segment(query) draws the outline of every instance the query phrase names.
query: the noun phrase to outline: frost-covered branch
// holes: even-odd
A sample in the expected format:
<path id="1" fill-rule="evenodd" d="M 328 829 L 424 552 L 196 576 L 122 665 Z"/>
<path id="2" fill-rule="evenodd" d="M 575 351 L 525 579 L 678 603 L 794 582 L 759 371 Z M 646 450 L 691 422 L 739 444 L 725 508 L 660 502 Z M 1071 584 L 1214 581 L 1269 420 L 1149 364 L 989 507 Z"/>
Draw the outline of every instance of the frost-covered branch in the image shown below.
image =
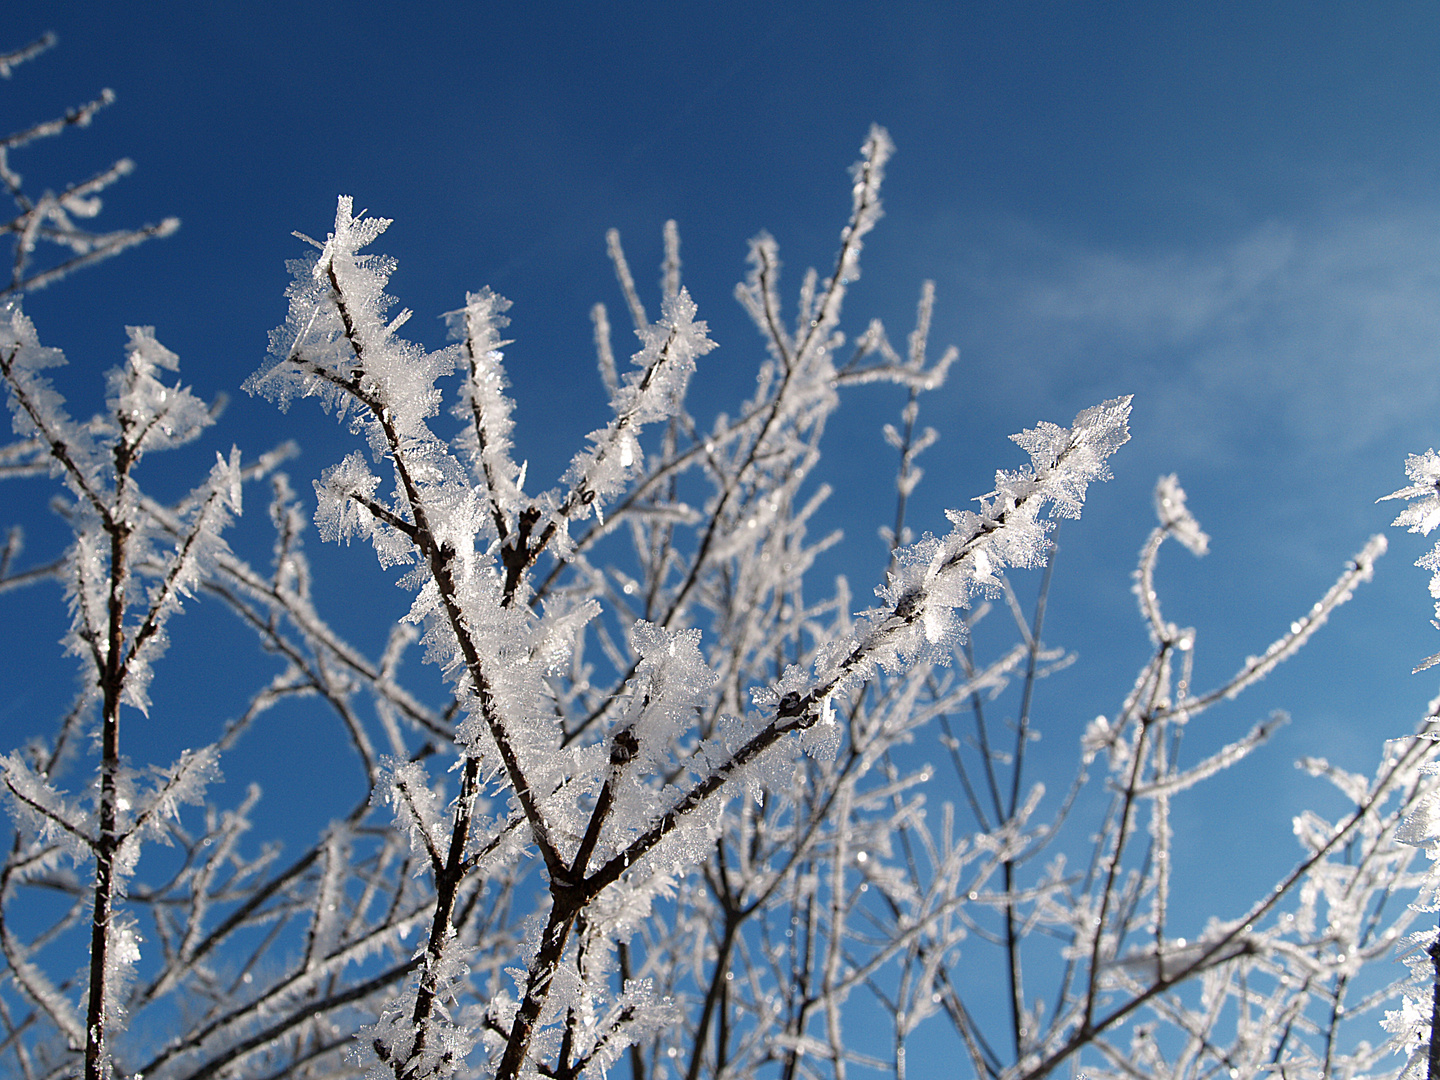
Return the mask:
<path id="1" fill-rule="evenodd" d="M 101 209 L 99 193 L 134 169 L 133 161 L 123 159 L 85 181 L 69 185 L 58 194 L 48 192 L 37 198 L 26 194 L 21 177 L 10 164 L 10 153 L 38 140 L 57 136 L 70 127 L 88 127 L 95 115 L 116 100 L 113 91 L 106 89 L 94 100 L 68 110 L 63 116 L 36 124 L 0 138 L 0 181 L 15 204 L 17 215 L 8 222 L 0 222 L 0 232 L 11 234 L 14 249 L 9 283 L 0 289 L 0 298 L 45 287 L 77 269 L 111 257 L 152 238 L 168 236 L 180 226 L 176 217 L 136 229 L 99 233 L 81 227 L 75 222 L 97 216 Z M 0 56 L 0 75 L 8 79 L 13 68 L 44 53 L 56 43 L 54 34 L 46 34 L 32 43 Z M 69 251 L 69 256 L 48 266 L 35 266 L 35 251 L 41 241 Z"/>

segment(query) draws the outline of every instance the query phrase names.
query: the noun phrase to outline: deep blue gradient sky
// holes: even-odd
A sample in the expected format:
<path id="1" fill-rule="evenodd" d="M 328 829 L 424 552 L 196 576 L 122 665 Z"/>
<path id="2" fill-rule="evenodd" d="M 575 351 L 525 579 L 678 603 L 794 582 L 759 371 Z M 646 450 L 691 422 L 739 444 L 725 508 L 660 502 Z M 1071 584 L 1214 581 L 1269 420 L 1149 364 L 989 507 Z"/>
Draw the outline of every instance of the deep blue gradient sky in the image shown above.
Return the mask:
<path id="1" fill-rule="evenodd" d="M 339 192 L 396 223 L 377 246 L 401 261 L 390 290 L 417 313 L 407 332 L 433 346 L 444 341 L 439 316 L 486 283 L 509 298 L 519 454 L 548 483 L 607 409 L 593 366 L 588 307 L 604 299 L 618 327 L 624 313 L 604 251 L 604 230 L 618 227 L 652 308 L 664 219 L 679 220 L 686 282 L 721 349 L 707 358 L 695 392 L 729 410 L 748 392 L 761 346 L 732 297 L 750 235 L 768 228 L 788 265 L 788 303 L 806 266 L 829 267 L 849 202 L 847 173 L 871 122 L 887 126 L 898 148 L 846 321 L 852 335 L 878 315 L 902 343 L 924 278 L 937 282 L 933 348 L 962 348 L 949 385 L 926 401 L 921 421 L 941 429 L 910 519 L 918 529 L 946 527 L 939 510 L 989 490 L 994 469 L 1019 463 L 1008 434 L 1125 392 L 1135 394 L 1133 438 L 1062 543 L 1047 639 L 1080 652 L 1080 663 L 1045 687 L 1038 709 L 1046 753 L 1068 756 L 1089 717 L 1116 709 L 1149 649 L 1129 591 L 1134 556 L 1153 522 L 1149 494 L 1158 474 L 1176 471 L 1213 543 L 1205 561 L 1167 549 L 1159 577 L 1169 619 L 1199 628 L 1197 679 L 1202 689 L 1231 673 L 1323 593 L 1348 557 L 1395 515 L 1374 499 L 1404 484 L 1403 458 L 1440 442 L 1440 8 L 1422 3 L 882 3 L 393 4 L 345 3 L 38 4 L 6 17 L 5 47 L 56 30 L 61 45 L 0 84 L 0 123 L 13 130 L 112 87 L 119 100 L 90 127 L 14 157 L 31 188 L 57 187 L 128 155 L 138 171 L 111 192 L 101 222 L 114 228 L 179 215 L 182 231 L 25 300 L 43 339 L 71 357 L 65 388 L 80 411 L 99 403 L 99 373 L 120 359 L 124 324 L 153 324 L 201 393 L 230 392 L 233 404 L 202 456 L 233 441 L 252 452 L 293 435 L 307 451 L 292 469 L 300 488 L 348 449 L 349 437 L 301 403 L 286 417 L 238 392 L 285 315 L 285 261 L 302 251 L 290 230 L 324 236 Z M 1398 533 L 1376 580 L 1296 662 L 1192 735 L 1196 755 L 1280 707 L 1295 718 L 1263 756 L 1222 779 L 1213 798 L 1175 807 L 1177 833 L 1204 868 L 1242 843 L 1268 858 L 1256 882 L 1293 857 L 1288 818 L 1321 790 L 1290 767 L 1301 753 L 1322 753 L 1368 772 L 1384 738 L 1409 731 L 1437 684 L 1410 667 L 1438 648 L 1423 573 L 1409 565 L 1428 545 Z M 837 562 L 863 599 L 885 561 L 874 525 L 887 519 L 893 463 L 878 434 L 902 399 L 862 390 L 829 431 L 836 489 L 825 523 L 846 527 L 849 545 Z M 0 746 L 9 747 L 49 722 L 48 701 L 67 699 L 72 677 L 54 646 L 62 621 L 8 597 L 6 615 L 17 637 L 0 712 Z M 326 550 L 313 538 L 309 549 L 334 585 L 371 570 L 367 552 Z M 188 655 L 178 642 L 156 681 L 186 687 Z M 407 599 L 382 587 L 376 616 L 374 636 Z M 206 705 L 180 745 L 210 741 Z M 263 501 L 253 500 L 245 527 L 263 545 Z"/>

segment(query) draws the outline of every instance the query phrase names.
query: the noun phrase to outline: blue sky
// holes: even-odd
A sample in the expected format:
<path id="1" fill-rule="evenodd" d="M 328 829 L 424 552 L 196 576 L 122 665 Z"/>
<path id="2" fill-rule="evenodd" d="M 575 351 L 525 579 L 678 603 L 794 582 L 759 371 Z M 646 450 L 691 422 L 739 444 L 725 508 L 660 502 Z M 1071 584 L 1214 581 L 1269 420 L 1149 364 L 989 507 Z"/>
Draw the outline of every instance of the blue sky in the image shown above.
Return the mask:
<path id="1" fill-rule="evenodd" d="M 199 392 L 233 396 L 213 443 L 254 451 L 293 434 L 307 451 L 291 472 L 306 481 L 345 452 L 347 436 L 299 405 L 286 417 L 238 392 L 285 315 L 283 262 L 301 251 L 290 230 L 324 236 L 340 192 L 395 222 L 379 246 L 401 261 L 391 289 L 417 316 L 408 331 L 432 346 L 444 340 L 439 316 L 486 283 L 514 301 L 508 359 L 519 405 L 517 442 L 535 477 L 556 477 L 581 437 L 607 415 L 590 348 L 589 305 L 620 302 L 604 252 L 604 230 L 619 227 L 643 291 L 653 298 L 664 220 L 679 220 L 687 284 L 721 349 L 707 358 L 696 391 L 728 409 L 749 389 L 760 344 L 731 296 L 750 237 L 764 227 L 778 238 L 792 296 L 806 265 L 829 266 L 848 205 L 847 169 L 872 121 L 887 126 L 898 148 L 846 322 L 852 334 L 878 316 L 902 342 L 923 279 L 937 282 L 933 346 L 959 345 L 963 358 L 921 417 L 941 431 L 910 519 L 918 529 L 945 527 L 939 511 L 988 490 L 994 469 L 1018 463 L 1008 434 L 1134 392 L 1134 437 L 1063 540 L 1047 637 L 1081 656 L 1040 698 L 1046 751 L 1065 758 L 1091 716 L 1117 708 L 1148 648 L 1129 590 L 1132 561 L 1153 521 L 1149 494 L 1158 474 L 1177 471 L 1213 547 L 1203 562 L 1166 550 L 1159 577 L 1169 619 L 1199 628 L 1197 682 L 1212 685 L 1262 649 L 1326 589 L 1348 557 L 1395 515 L 1374 498 L 1402 486 L 1404 456 L 1440 443 L 1440 8 L 1424 4 L 889 3 L 41 4 L 6 16 L 6 48 L 56 30 L 61 45 L 0 84 L 2 122 L 11 131 L 113 87 L 118 101 L 89 127 L 14 157 L 31 188 L 58 187 L 128 155 L 138 170 L 110 192 L 101 222 L 112 228 L 179 215 L 181 232 L 26 299 L 43 339 L 71 357 L 65 388 L 79 410 L 99 403 L 99 373 L 120 359 L 124 324 L 153 324 Z M 1368 772 L 1384 738 L 1409 731 L 1437 684 L 1409 668 L 1437 648 L 1417 539 L 1397 534 L 1376 579 L 1300 658 L 1193 735 L 1196 754 L 1281 707 L 1295 718 L 1260 759 L 1223 778 L 1212 800 L 1176 809 L 1176 828 L 1204 859 L 1258 836 L 1257 882 L 1294 854 L 1287 820 L 1320 790 L 1290 763 L 1316 751 Z M 836 493 L 825 521 L 847 528 L 848 551 L 837 563 L 863 597 L 884 563 L 872 509 L 894 471 L 878 436 L 900 398 L 862 390 L 829 431 Z M 40 626 L 12 651 L 5 682 L 25 688 L 0 715 L 0 745 L 20 743 L 71 684 L 47 617 L 7 598 L 15 625 Z M 310 542 L 333 585 L 370 572 L 367 554 Z M 187 655 L 179 644 L 157 678 L 182 684 Z M 258 498 L 245 527 L 264 537 Z"/>

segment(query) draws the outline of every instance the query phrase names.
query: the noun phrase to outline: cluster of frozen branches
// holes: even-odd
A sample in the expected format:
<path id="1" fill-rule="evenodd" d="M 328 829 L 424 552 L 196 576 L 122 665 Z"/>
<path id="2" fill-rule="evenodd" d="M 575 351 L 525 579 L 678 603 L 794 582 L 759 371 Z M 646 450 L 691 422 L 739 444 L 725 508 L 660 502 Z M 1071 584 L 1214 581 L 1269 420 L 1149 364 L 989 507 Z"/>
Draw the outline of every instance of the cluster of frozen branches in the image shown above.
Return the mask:
<path id="1" fill-rule="evenodd" d="M 1128 398 L 1016 434 L 1024 459 L 938 535 L 907 543 L 906 506 L 934 433 L 918 427 L 919 405 L 956 359 L 929 357 L 930 286 L 902 356 L 877 322 L 849 341 L 840 324 L 892 146 L 877 127 L 853 172 L 852 208 L 830 273 L 804 275 L 793 315 L 782 309 L 776 242 L 757 237 L 738 297 L 766 348 L 753 396 L 717 418 L 691 416 L 686 388 L 713 345 L 681 280 L 678 233 L 667 225 L 659 317 L 652 322 L 614 234 L 609 247 L 639 344 L 622 372 L 603 305 L 593 311 L 598 370 L 612 410 L 554 486 L 537 491 L 516 457 L 502 349 L 509 302 L 484 288 L 449 318 L 456 343 L 434 352 L 405 339 L 385 291 L 394 263 L 368 251 L 389 223 L 339 204 L 332 232 L 292 268 L 289 316 L 247 388 L 285 406 L 314 397 L 360 437 L 361 447 L 319 476 L 313 517 L 324 540 L 367 539 L 415 598 L 380 656 L 368 656 L 322 613 L 303 539 L 310 513 L 282 471 L 286 447 L 249 461 L 231 450 L 184 500 L 163 504 L 139 487 L 141 458 L 200 437 L 212 412 L 172 378 L 178 361 L 147 329 L 135 329 L 101 417 L 73 421 L 46 373 L 60 362 L 13 302 L 0 325 L 0 369 L 19 439 L 2 452 L 13 473 L 49 469 L 74 541 L 61 559 L 19 570 L 7 545 L 0 585 L 60 580 L 83 690 L 53 732 L 0 759 L 0 785 L 16 828 L 0 869 L 0 1053 L 16 1076 L 128 1077 L 656 1077 L 904 1075 L 916 1032 L 952 1040 L 958 1074 L 1019 1080 L 1084 1065 L 1091 1076 L 1383 1076 L 1403 1067 L 1381 1042 L 1380 1014 L 1401 999 L 1389 969 L 1425 880 L 1403 840 L 1434 844 L 1427 737 L 1389 743 L 1373 776 L 1306 761 L 1344 796 L 1343 814 L 1297 818 L 1295 862 L 1251 905 L 1189 928 L 1171 912 L 1171 805 L 1265 743 L 1275 718 L 1197 761 L 1184 754 L 1186 729 L 1291 656 L 1369 576 L 1384 541 L 1367 544 L 1314 607 L 1218 687 L 1192 686 L 1196 635 L 1163 617 L 1152 571 L 1167 539 L 1203 555 L 1208 544 L 1174 476 L 1161 479 L 1134 590 L 1154 651 L 1074 747 L 1070 788 L 1047 796 L 1028 760 L 1043 677 L 1073 658 L 1043 641 L 1053 522 L 1079 516 L 1087 489 L 1127 437 Z M 836 537 L 811 537 L 823 428 L 847 386 L 885 380 L 908 399 L 887 436 L 898 456 L 891 567 L 863 611 L 842 583 L 817 593 L 810 569 Z M 163 724 L 146 691 L 183 600 L 199 592 L 227 605 L 279 665 L 246 710 L 168 767 L 134 767 L 121 744 L 122 723 Z M 247 836 L 259 789 L 220 800 L 207 784 L 274 705 L 313 699 L 345 731 L 369 791 L 295 854 Z M 268 485 L 275 540 L 268 567 L 249 561 L 221 539 L 246 485 Z M 1402 1050 L 1426 1045 L 1415 993 L 1389 1023 Z M 1025 613 L 1007 573 L 1043 567 L 1034 612 Z M 442 678 L 401 682 L 402 659 L 418 645 Z M 988 656 L 984 644 L 1008 611 L 1014 628 Z M 927 739 L 947 766 L 909 764 Z"/>
<path id="2" fill-rule="evenodd" d="M 114 101 L 114 92 L 105 88 L 97 98 L 70 109 L 60 116 L 0 137 L 0 183 L 15 205 L 15 216 L 0 227 L 11 239 L 13 253 L 8 282 L 0 287 L 0 297 L 44 287 L 80 267 L 103 260 L 152 238 L 167 236 L 180 226 L 175 217 L 134 229 L 94 232 L 79 223 L 95 218 L 101 209 L 100 193 L 133 170 L 135 164 L 126 157 L 89 178 L 37 196 L 24 190 L 21 175 L 11 166 L 10 153 L 42 139 L 56 137 L 70 127 L 88 127 L 95 115 Z M 12 69 L 50 49 L 55 43 L 55 35 L 48 34 L 21 48 L 0 55 L 0 77 L 10 78 Z M 53 258 L 36 252 L 53 252 Z"/>

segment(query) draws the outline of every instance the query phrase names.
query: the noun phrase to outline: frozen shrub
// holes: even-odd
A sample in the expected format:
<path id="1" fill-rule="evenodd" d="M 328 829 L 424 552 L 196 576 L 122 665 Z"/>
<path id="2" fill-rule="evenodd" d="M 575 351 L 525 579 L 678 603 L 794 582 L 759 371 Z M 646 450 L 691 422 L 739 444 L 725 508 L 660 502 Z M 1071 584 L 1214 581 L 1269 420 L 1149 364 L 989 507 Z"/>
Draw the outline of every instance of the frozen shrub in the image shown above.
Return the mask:
<path id="1" fill-rule="evenodd" d="M 804 275 L 793 315 L 781 307 L 777 242 L 761 235 L 737 294 L 765 346 L 754 394 L 727 414 L 693 417 L 687 387 L 715 345 L 681 281 L 678 230 L 668 225 L 658 318 L 651 322 L 614 233 L 608 244 L 638 343 L 622 373 L 604 306 L 593 311 L 599 379 L 611 411 L 548 489 L 516 462 L 503 350 L 510 302 L 483 288 L 448 317 L 455 343 L 434 352 L 406 339 L 386 291 L 394 263 L 370 250 L 389 224 L 339 201 L 332 231 L 293 267 L 289 315 L 247 388 L 288 409 L 311 397 L 349 426 L 361 445 L 313 482 L 322 540 L 366 540 L 414 598 L 379 657 L 353 646 L 312 594 L 303 502 L 280 467 L 288 452 L 222 454 L 192 494 L 169 506 L 139 487 L 141 459 L 199 437 L 212 412 L 176 381 L 177 357 L 136 327 L 100 417 L 72 419 L 46 373 L 60 363 L 13 301 L 0 324 L 0 367 L 18 438 L 1 452 L 10 474 L 51 472 L 73 540 L 57 561 L 17 570 L 15 540 L 0 559 L 0 587 L 51 577 L 62 582 L 83 689 L 54 732 L 0 759 L 0 788 L 16 828 L 0 873 L 0 1054 L 23 1077 L 395 1076 L 847 1076 L 855 1069 L 903 1076 L 917 1029 L 948 1029 L 959 1075 L 1036 1078 L 1080 1064 L 1097 1076 L 1394 1076 L 1377 1019 L 1399 997 L 1381 973 L 1414 916 L 1410 842 L 1430 844 L 1434 794 L 1421 739 L 1390 745 L 1372 777 L 1306 761 L 1344 794 L 1345 814 L 1297 818 L 1298 859 L 1255 903 L 1194 928 L 1173 925 L 1171 804 L 1265 743 L 1276 717 L 1200 761 L 1184 757 L 1182 731 L 1294 653 L 1373 571 L 1378 537 L 1346 566 L 1333 589 L 1220 686 L 1194 688 L 1195 633 L 1164 618 L 1152 572 L 1167 539 L 1203 556 L 1208 542 L 1173 475 L 1156 486 L 1157 525 L 1141 552 L 1135 591 L 1154 651 L 1077 741 L 1069 794 L 1048 799 L 1026 770 L 1038 681 L 1071 658 L 1042 640 L 1052 529 L 1074 517 L 1128 435 L 1125 397 L 1022 432 L 990 491 L 949 516 L 949 531 L 909 541 L 905 509 L 934 433 L 918 426 L 919 405 L 956 360 L 929 357 L 930 286 L 902 357 L 876 322 L 852 340 L 840 328 L 892 145 L 873 128 L 853 172 L 851 209 L 831 271 Z M 900 385 L 908 400 L 886 436 L 898 455 L 890 569 L 867 603 L 813 583 L 815 557 L 838 538 L 810 536 L 824 428 L 845 388 L 882 379 Z M 278 701 L 310 697 L 345 730 L 371 791 L 293 856 L 247 837 L 259 789 L 210 804 L 228 746 Z M 133 767 L 122 752 L 121 722 L 158 722 L 147 691 L 184 601 L 200 592 L 227 604 L 279 665 L 241 717 L 165 768 Z M 246 485 L 268 484 L 275 539 L 267 570 L 222 539 Z M 1403 1050 L 1424 1044 L 1419 994 L 1387 1021 Z M 947 769 L 908 765 L 903 746 L 927 738 L 945 753 Z M 1007 574 L 1040 570 L 1039 602 L 1027 617 Z M 401 681 L 401 660 L 418 644 L 441 678 Z M 987 656 L 992 609 L 1013 615 L 1013 638 Z M 175 846 L 162 871 L 146 857 L 148 840 Z M 1004 730 L 989 717 L 1005 693 L 1017 722 Z"/>

